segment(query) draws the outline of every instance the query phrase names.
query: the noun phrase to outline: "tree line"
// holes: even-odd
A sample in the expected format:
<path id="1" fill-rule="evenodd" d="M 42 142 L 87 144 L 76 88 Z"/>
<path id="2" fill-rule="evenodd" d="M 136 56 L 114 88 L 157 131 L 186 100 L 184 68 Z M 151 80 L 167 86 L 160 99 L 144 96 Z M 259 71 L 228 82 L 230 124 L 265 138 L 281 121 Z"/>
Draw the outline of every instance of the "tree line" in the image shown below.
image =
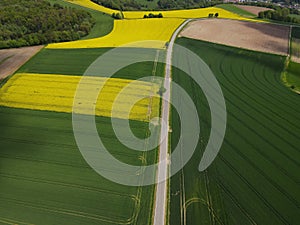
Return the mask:
<path id="1" fill-rule="evenodd" d="M 216 0 L 209 1 L 203 0 L 159 0 L 156 6 L 151 10 L 161 10 L 180 9 L 201 8 L 213 6 L 222 3 L 222 1 Z M 138 0 L 91 0 L 94 2 L 100 5 L 110 8 L 118 10 L 126 11 L 139 10 L 147 10 L 147 4 L 141 4 L 143 3 L 136 1 Z M 154 0 L 146 0 L 150 2 Z"/>
<path id="2" fill-rule="evenodd" d="M 79 39 L 89 33 L 95 22 L 90 13 L 83 10 L 79 10 L 77 9 L 64 7 L 58 4 L 51 4 L 45 0 L 0 0 L 0 48 L 9 48 L 45 44 L 55 42 L 70 41 Z"/>
<path id="3" fill-rule="evenodd" d="M 292 23 L 296 23 L 300 24 L 300 15 L 299 17 L 291 16 L 291 14 L 295 14 L 295 12 L 293 13 L 291 13 L 292 10 L 288 8 L 278 8 L 275 10 L 269 10 L 261 12 L 259 12 L 258 17 L 261 18 L 271 19 L 273 20 L 287 22 Z M 295 15 L 299 15 L 299 11 L 297 9 L 297 14 Z"/>

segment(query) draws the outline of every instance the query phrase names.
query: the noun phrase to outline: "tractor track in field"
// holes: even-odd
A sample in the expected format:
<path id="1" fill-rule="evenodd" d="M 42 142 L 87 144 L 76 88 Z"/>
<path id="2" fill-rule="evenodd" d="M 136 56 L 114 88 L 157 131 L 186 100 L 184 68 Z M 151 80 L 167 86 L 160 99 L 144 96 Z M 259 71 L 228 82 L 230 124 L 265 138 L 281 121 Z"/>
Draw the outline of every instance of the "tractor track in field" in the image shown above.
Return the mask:
<path id="1" fill-rule="evenodd" d="M 249 98 L 250 99 L 257 104 L 262 106 L 264 108 L 265 106 L 261 103 L 260 103 L 253 97 L 248 94 L 250 93 L 245 92 L 243 89 L 243 88 L 238 87 L 236 84 L 231 81 L 231 79 L 226 79 L 229 84 L 234 87 Z M 290 130 L 283 127 L 275 121 L 269 116 L 264 113 L 263 114 L 267 119 L 280 127 L 281 127 L 286 131 L 292 135 L 295 136 Z M 230 92 L 233 93 L 232 95 L 239 99 L 240 99 L 240 101 L 245 103 L 246 105 L 248 104 L 244 99 L 239 96 L 237 96 L 228 88 L 224 88 L 226 89 Z M 223 61 L 220 65 L 220 72 L 224 75 L 222 76 L 226 77 L 226 71 L 225 73 L 223 67 L 225 64 Z M 267 109 L 283 120 L 286 121 L 286 118 L 282 117 L 283 116 L 275 112 L 271 109 L 269 108 Z M 257 109 L 253 109 L 260 113 L 263 113 Z M 290 125 L 294 126 L 296 125 L 288 121 L 290 124 Z M 233 75 L 235 75 L 236 78 L 235 72 L 234 74 L 233 71 L 231 71 Z M 260 96 L 259 94 L 259 98 L 262 98 L 261 94 Z M 243 74 L 243 71 L 240 73 Z M 224 59 L 225 60 L 226 60 L 225 56 Z M 253 95 L 253 91 L 252 89 L 252 93 Z M 238 78 L 237 80 L 239 80 Z M 230 101 L 229 99 L 228 101 Z"/>
<path id="2" fill-rule="evenodd" d="M 288 194 L 285 190 L 284 190 L 278 185 L 270 178 L 264 173 L 262 175 L 279 191 L 283 193 L 291 202 L 298 207 L 299 206 L 299 202 Z M 260 154 L 267 160 L 271 163 L 275 165 L 280 168 L 281 168 L 282 173 L 283 173 L 287 176 L 293 181 L 298 184 L 300 182 L 291 177 L 290 177 L 288 173 L 280 166 L 272 160 L 266 155 L 261 152 L 262 151 L 256 151 Z M 262 171 L 255 166 L 252 162 L 252 161 L 247 158 L 246 156 L 246 159 L 244 154 L 242 157 L 251 163 L 252 167 L 258 171 L 261 174 Z M 234 116 L 239 122 L 240 123 L 244 124 L 248 129 L 252 130 L 253 134 L 254 133 L 256 132 L 249 127 L 245 125 L 243 121 Z M 249 144 L 256 150 L 257 150 L 256 146 L 251 143 L 244 138 L 243 139 L 245 141 Z M 263 140 L 267 142 L 271 145 L 276 148 L 274 145 L 265 139 Z M 279 150 L 283 155 L 283 153 L 280 149 L 276 149 Z M 237 148 L 237 151 L 240 155 L 240 153 Z M 224 70 L 222 73 L 225 75 Z M 235 130 L 234 128 L 231 129 Z M 238 134 L 237 130 L 236 133 Z M 291 160 L 290 156 L 289 159 Z M 248 113 L 244 112 L 245 113 L 247 114 Z M 235 77 L 237 80 L 236 76 Z M 269 131 L 271 131 L 270 129 Z M 229 142 L 228 144 L 230 144 Z"/>
<path id="3" fill-rule="evenodd" d="M 261 193 L 257 191 L 253 185 L 243 176 L 226 160 L 220 155 L 219 157 L 228 167 L 232 171 L 240 178 L 242 182 L 248 186 L 255 194 L 265 205 L 268 208 L 277 216 L 277 218 L 281 220 L 284 224 L 289 225 L 289 222 L 276 210 L 273 206 Z"/>
<path id="4" fill-rule="evenodd" d="M 247 98 L 252 100 L 256 105 L 260 106 L 260 108 L 266 108 L 266 106 L 262 103 L 260 103 L 255 97 L 248 95 L 250 94 L 243 89 L 244 88 L 239 88 L 237 85 L 232 82 L 229 83 L 233 86 L 246 96 Z M 286 118 L 281 115 L 270 108 L 268 108 L 268 111 L 275 115 L 279 118 L 291 125 L 300 130 L 298 126 L 295 125 L 295 123 L 291 123 L 291 122 L 286 120 Z M 271 120 L 268 115 L 269 114 L 262 113 L 259 109 L 255 108 L 256 111 L 263 115 L 271 121 Z M 250 83 L 252 82 L 245 77 L 247 77 L 244 72 L 244 70 L 242 70 L 240 74 L 244 77 L 244 79 L 248 80 L 249 84 Z M 233 75 L 237 81 L 241 82 L 235 72 L 232 71 L 234 70 L 231 70 Z M 293 135 L 293 132 L 292 132 L 288 129 L 279 125 L 276 123 L 279 126 L 283 129 L 287 131 L 289 134 Z M 280 139 L 295 148 L 296 148 L 296 146 L 292 146 L 290 142 L 288 142 L 280 137 L 282 136 L 277 135 L 279 139 Z M 260 95 L 256 97 L 258 97 L 265 100 L 266 103 L 268 101 L 261 95 Z M 252 83 L 254 87 L 259 89 L 257 86 Z M 249 89 L 249 90 L 253 92 L 253 89 Z M 274 133 L 275 135 L 277 134 L 275 133 Z"/>
<path id="5" fill-rule="evenodd" d="M 264 114 L 265 113 L 261 114 L 261 112 L 256 110 L 258 112 L 270 121 L 275 124 L 279 127 L 281 128 L 291 135 L 297 138 L 297 136 L 291 131 L 287 129 L 273 120 L 269 118 L 270 117 Z M 246 115 L 255 121 L 257 120 L 254 117 L 244 110 L 241 109 L 241 107 L 237 106 L 232 100 L 228 99 L 225 101 L 229 102 Z M 288 158 L 297 165 L 300 166 L 300 164 L 293 159 L 291 157 L 284 153 L 279 149 L 263 137 L 260 138 L 264 139 L 267 142 L 273 146 L 280 152 Z M 239 96 L 238 96 L 234 93 L 228 88 L 224 88 L 229 92 L 236 98 L 247 105 L 248 103 Z M 281 139 L 283 139 L 276 133 L 274 133 L 274 131 L 264 125 L 260 124 L 260 126 L 262 126 L 276 136 Z M 224 76 L 226 74 L 222 68 L 221 64 L 220 66 L 220 70 Z M 235 86 L 232 82 L 227 79 L 227 82 L 234 86 Z M 251 98 L 248 93 L 244 95 L 248 96 L 251 100 Z M 292 146 L 289 142 L 288 144 Z M 240 89 L 236 87 L 237 89 L 242 90 Z M 297 146 L 293 146 L 294 148 Z M 251 129 L 250 126 L 249 129 Z M 256 101 L 255 99 L 254 101 Z M 253 110 L 255 110 L 254 108 Z M 223 66 L 223 63 L 222 64 Z M 255 134 L 255 131 L 254 132 Z"/>
<path id="6" fill-rule="evenodd" d="M 227 100 L 227 102 L 229 102 L 234 106 L 245 114 L 249 116 L 248 117 L 256 121 L 256 119 L 247 112 L 243 110 L 238 106 L 231 100 Z M 291 135 L 295 137 L 297 136 L 292 132 L 289 130 L 288 130 L 284 127 L 283 127 L 280 125 L 274 122 L 275 124 L 284 130 Z M 225 89 L 238 99 L 242 102 L 243 102 L 246 104 L 248 103 L 240 97 L 238 97 L 235 95 L 234 94 L 230 89 L 226 88 Z M 270 133 L 271 133 L 278 137 L 278 138 L 282 138 L 277 134 L 273 132 L 275 131 L 268 129 L 270 128 L 267 128 L 261 124 L 259 125 L 263 126 L 266 129 L 270 131 Z M 269 119 L 268 116 L 264 115 L 267 119 L 273 122 L 273 120 Z M 249 95 L 250 94 L 244 94 L 247 96 L 251 98 Z M 261 111 L 257 111 L 260 112 L 261 114 Z M 294 146 L 293 146 L 294 148 L 296 147 Z M 289 158 L 292 160 L 290 157 Z M 289 144 L 290 146 L 290 143 Z"/>
<path id="7" fill-rule="evenodd" d="M 244 141 L 250 145 L 260 154 L 268 161 L 273 164 L 277 165 L 278 168 L 282 168 L 280 170 L 291 179 L 295 182 L 298 183 L 296 180 L 289 175 L 288 174 L 284 169 L 272 160 L 271 160 L 269 156 L 264 154 L 260 151 L 257 151 L 257 147 L 252 143 L 250 142 L 245 138 L 243 138 Z M 298 163 L 290 157 L 284 153 L 276 146 L 272 143 L 263 137 L 261 136 L 259 137 L 263 139 L 263 140 L 271 146 L 276 149 L 282 154 L 284 155 L 290 160 L 298 165 Z M 252 133 L 256 134 L 256 131 L 252 128 L 246 125 L 245 122 L 240 119 L 239 120 L 236 116 L 232 114 L 233 117 L 241 124 L 242 124 L 248 129 L 252 131 Z M 240 109 L 237 105 L 232 102 L 231 102 L 234 106 L 245 114 L 251 117 L 248 113 L 243 110 Z M 272 133 L 274 132 L 268 128 L 264 126 L 264 127 Z M 236 129 L 232 128 L 230 128 L 234 130 Z M 238 131 L 235 132 L 238 134 Z M 234 95 L 233 92 L 232 94 Z M 252 119 L 254 119 L 253 117 Z"/>
<path id="8" fill-rule="evenodd" d="M 231 200 L 237 208 L 241 211 L 244 216 L 246 216 L 249 221 L 251 221 L 251 224 L 256 225 L 257 225 L 256 221 L 255 220 L 247 211 L 243 206 L 241 206 L 239 202 L 233 194 L 232 196 L 232 194 L 224 185 L 221 181 L 217 180 L 217 182 L 218 186 L 222 189 Z"/>
<path id="9" fill-rule="evenodd" d="M 255 89 L 260 91 L 261 95 L 257 95 L 255 92 L 254 94 L 258 96 L 266 102 L 268 102 L 267 98 L 264 97 L 266 96 L 270 96 L 268 97 L 273 98 L 276 96 L 269 94 L 275 92 L 267 91 L 266 88 L 268 88 L 269 83 L 266 81 L 266 83 L 259 82 L 257 83 L 253 82 L 251 79 L 246 76 L 246 72 L 247 70 L 244 65 L 242 68 L 241 75 L 243 76 L 241 76 L 248 84 L 250 83 L 252 87 L 256 88 Z M 282 96 L 278 96 L 280 97 L 275 99 L 282 105 L 286 107 L 280 107 L 280 110 L 286 113 L 290 113 L 285 110 L 287 106 L 288 107 L 293 111 L 297 111 L 296 109 L 292 108 L 291 108 L 289 104 L 286 103 L 289 101 L 281 101 Z M 271 108 L 267 109 L 277 116 L 283 119 L 287 119 L 283 117 L 282 118 L 281 114 L 275 112 Z M 253 78 L 255 78 L 258 80 L 260 79 L 256 77 L 255 73 L 253 73 Z M 263 103 L 258 103 L 258 101 L 256 99 L 257 104 L 263 105 Z M 240 80 L 239 80 L 237 76 L 235 76 L 240 83 L 242 81 Z M 255 97 L 254 96 L 250 97 L 255 101 Z M 265 73 L 263 73 L 263 77 L 265 80 Z M 291 123 L 289 120 L 290 125 L 294 125 L 294 123 Z M 253 90 L 249 88 L 247 88 L 250 90 Z M 300 113 L 300 110 L 299 112 L 296 113 L 299 113 Z M 261 78 L 260 81 L 262 81 Z"/>
<path id="10" fill-rule="evenodd" d="M 279 185 L 271 178 L 261 169 L 256 165 L 254 164 L 252 160 L 247 157 L 246 155 L 241 153 L 237 147 L 233 146 L 230 142 L 226 142 L 231 148 L 235 150 L 234 152 L 251 165 L 253 169 L 257 171 L 257 173 L 264 177 L 271 185 L 281 193 L 288 199 L 297 207 L 300 207 L 300 205 L 298 201 L 296 199 L 289 195 L 290 194 Z"/>
<path id="11" fill-rule="evenodd" d="M 253 87 L 261 92 L 258 92 L 263 94 L 257 95 L 254 91 L 253 96 L 250 97 L 255 101 L 255 96 L 258 96 L 266 102 L 269 101 L 264 97 L 267 96 L 274 98 L 275 97 L 274 88 L 271 90 L 268 85 L 270 85 L 270 83 L 266 82 L 267 83 L 263 83 L 261 77 L 257 77 L 259 78 L 255 79 L 261 81 L 256 83 L 248 76 L 246 75 L 249 68 L 246 68 L 246 65 L 243 65 L 242 69 L 241 67 L 241 72 L 240 74 L 244 81 L 246 86 L 247 89 L 252 91 L 253 90 L 249 88 L 250 86 L 246 84 L 251 84 L 251 87 Z M 291 106 L 287 104 L 287 101 L 282 101 L 281 98 L 283 96 L 279 96 L 281 97 L 276 100 L 281 104 L 287 107 L 281 108 L 281 110 L 287 113 L 289 112 L 285 111 L 286 108 Z M 256 74 L 254 71 L 254 69 L 256 68 L 252 67 L 252 74 L 250 74 L 253 78 L 256 78 Z M 271 109 L 268 109 L 273 113 L 282 118 L 282 116 Z M 240 78 L 236 75 L 235 74 L 236 79 L 241 83 L 243 83 Z M 256 100 L 257 104 L 263 105 L 264 104 L 260 103 Z M 293 111 L 296 111 L 296 109 L 292 108 Z M 259 60 L 257 63 L 259 64 Z M 231 67 L 233 66 L 231 63 Z M 248 71 L 248 75 L 249 75 L 249 72 Z M 240 90 L 244 91 L 243 89 Z M 269 91 L 267 90 L 268 88 L 269 90 Z"/>
<path id="12" fill-rule="evenodd" d="M 85 190 L 102 193 L 114 195 L 123 197 L 127 197 L 131 199 L 131 194 L 125 194 L 121 192 L 117 192 L 106 189 L 96 188 L 98 187 L 84 186 L 82 185 L 69 183 L 56 181 L 38 178 L 21 176 L 19 175 L 13 175 L 4 173 L 0 173 L 1 177 L 6 177 L 12 179 L 20 180 L 24 180 L 32 182 L 42 183 L 46 184 L 62 186 L 67 187 L 76 188 L 80 189 Z"/>
<path id="13" fill-rule="evenodd" d="M 102 221 L 115 224 L 128 224 L 128 220 L 113 220 L 109 217 L 97 215 L 95 214 L 87 213 L 79 211 L 66 209 L 62 208 L 54 207 L 38 204 L 33 203 L 28 201 L 17 200 L 12 198 L 0 197 L 0 199 L 1 199 L 7 202 L 11 202 L 19 205 L 27 207 L 49 212 L 54 213 L 62 214 L 71 216 L 80 217 L 93 220 Z"/>
<path id="14" fill-rule="evenodd" d="M 29 162 L 36 162 L 48 164 L 55 165 L 63 166 L 67 167 L 71 167 L 79 169 L 85 169 L 90 170 L 90 166 L 70 164 L 56 161 L 49 161 L 45 160 L 37 159 L 22 157 L 13 157 L 4 155 L 0 155 L 0 158 L 2 158 L 14 160 L 21 160 Z M 104 168 L 101 169 L 104 171 L 117 172 L 114 170 L 109 170 L 104 167 Z M 123 171 L 122 174 L 127 175 L 131 174 L 132 173 L 127 173 Z"/>

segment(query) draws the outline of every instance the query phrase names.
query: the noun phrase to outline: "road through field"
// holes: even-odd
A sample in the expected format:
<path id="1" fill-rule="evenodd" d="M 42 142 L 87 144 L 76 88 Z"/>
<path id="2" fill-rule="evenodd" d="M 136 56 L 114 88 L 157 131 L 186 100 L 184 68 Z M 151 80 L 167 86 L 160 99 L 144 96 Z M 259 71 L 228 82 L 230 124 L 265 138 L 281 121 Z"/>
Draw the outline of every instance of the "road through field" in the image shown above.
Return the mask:
<path id="1" fill-rule="evenodd" d="M 168 137 L 169 123 L 170 101 L 171 79 L 171 64 L 172 54 L 174 42 L 178 34 L 185 25 L 191 21 L 191 18 L 180 25 L 173 34 L 170 41 L 167 49 L 166 62 L 165 73 L 164 86 L 166 91 L 163 94 L 162 106 L 161 125 L 160 143 L 159 152 L 159 160 L 160 162 L 157 173 L 157 182 L 155 199 L 154 220 L 154 225 L 166 225 L 166 207 L 167 193 L 168 189 L 167 186 L 168 180 L 167 182 L 168 170 L 168 142 L 169 144 Z"/>

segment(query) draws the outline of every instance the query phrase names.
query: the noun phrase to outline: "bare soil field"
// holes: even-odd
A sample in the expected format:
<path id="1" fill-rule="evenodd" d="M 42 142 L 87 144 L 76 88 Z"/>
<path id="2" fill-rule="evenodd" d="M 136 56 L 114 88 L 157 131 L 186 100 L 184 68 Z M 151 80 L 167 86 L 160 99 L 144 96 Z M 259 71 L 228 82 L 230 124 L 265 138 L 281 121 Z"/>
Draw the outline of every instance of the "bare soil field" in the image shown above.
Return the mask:
<path id="1" fill-rule="evenodd" d="M 288 51 L 289 27 L 287 26 L 272 24 L 261 23 L 257 23 L 241 21 L 218 19 L 212 19 L 208 20 L 199 20 L 191 22 L 181 33 L 180 36 L 201 40 L 232 46 L 247 49 L 264 52 L 272 53 L 282 55 L 287 55 Z"/>
<path id="2" fill-rule="evenodd" d="M 236 4 L 235 6 L 239 8 L 249 12 L 253 14 L 258 15 L 259 12 L 263 11 L 272 10 L 272 9 L 264 7 L 252 6 L 244 5 L 240 5 Z"/>
<path id="3" fill-rule="evenodd" d="M 31 47 L 27 47 L 12 49 L 4 49 L 0 50 L 0 79 L 4 79 L 6 77 L 12 74 L 21 66 L 40 50 L 44 46 L 35 46 Z"/>

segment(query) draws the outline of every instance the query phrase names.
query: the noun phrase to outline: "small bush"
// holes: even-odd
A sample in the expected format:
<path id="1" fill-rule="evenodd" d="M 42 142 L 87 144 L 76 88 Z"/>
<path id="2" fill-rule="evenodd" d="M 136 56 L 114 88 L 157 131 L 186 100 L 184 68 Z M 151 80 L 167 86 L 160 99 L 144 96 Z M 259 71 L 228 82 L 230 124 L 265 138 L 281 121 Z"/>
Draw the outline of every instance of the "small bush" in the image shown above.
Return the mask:
<path id="1" fill-rule="evenodd" d="M 146 14 L 142 17 L 144 18 L 163 18 L 163 17 L 162 13 L 156 14 L 150 13 L 148 15 Z"/>

